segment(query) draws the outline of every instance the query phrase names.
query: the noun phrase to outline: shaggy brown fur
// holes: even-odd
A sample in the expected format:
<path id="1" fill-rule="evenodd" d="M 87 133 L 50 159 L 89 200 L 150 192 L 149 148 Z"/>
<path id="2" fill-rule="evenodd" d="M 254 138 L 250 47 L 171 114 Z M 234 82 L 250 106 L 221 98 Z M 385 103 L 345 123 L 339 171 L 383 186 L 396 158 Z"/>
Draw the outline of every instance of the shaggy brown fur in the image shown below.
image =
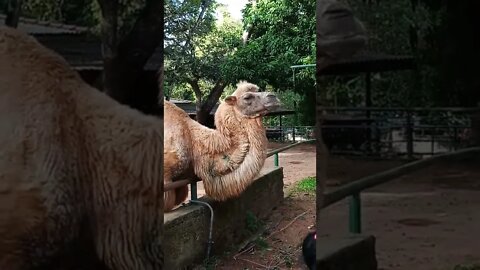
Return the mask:
<path id="1" fill-rule="evenodd" d="M 267 143 L 266 134 L 261 119 L 266 112 L 276 109 L 280 103 L 273 94 L 265 92 L 258 92 L 258 87 L 252 83 L 242 82 L 237 85 L 237 90 L 220 105 L 215 115 L 215 124 L 217 129 L 210 129 L 189 118 L 185 112 L 166 100 L 165 105 L 164 172 L 164 184 L 180 179 L 198 176 L 203 181 L 207 195 L 212 198 L 221 201 L 238 196 L 251 184 L 263 166 L 266 157 Z M 188 186 L 165 192 L 165 211 L 170 210 L 185 200 L 188 194 Z"/>
<path id="2" fill-rule="evenodd" d="M 159 119 L 147 116 L 120 104 L 99 91 L 88 86 L 68 65 L 65 60 L 39 44 L 32 38 L 13 29 L 0 28 L 0 269 L 73 269 L 63 264 L 68 254 L 76 260 L 75 267 L 85 263 L 89 260 L 84 253 L 75 253 L 75 248 L 85 244 L 80 249 L 90 251 L 97 261 L 109 269 L 162 269 L 163 257 L 160 240 L 163 223 L 162 199 L 163 187 L 161 182 L 162 168 L 162 123 Z"/>

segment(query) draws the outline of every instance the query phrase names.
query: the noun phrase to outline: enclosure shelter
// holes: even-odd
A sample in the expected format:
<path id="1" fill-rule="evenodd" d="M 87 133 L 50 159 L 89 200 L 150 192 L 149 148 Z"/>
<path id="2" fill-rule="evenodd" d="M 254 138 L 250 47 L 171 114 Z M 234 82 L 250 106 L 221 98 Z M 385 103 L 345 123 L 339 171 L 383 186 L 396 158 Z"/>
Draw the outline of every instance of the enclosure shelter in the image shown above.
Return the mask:
<path id="1" fill-rule="evenodd" d="M 19 21 L 18 29 L 36 38 L 41 44 L 58 53 L 75 69 L 88 84 L 101 89 L 101 84 L 103 68 L 103 60 L 100 37 L 94 35 L 90 28 L 84 27 L 25 18 L 21 17 Z M 142 100 L 146 98 L 153 99 L 158 99 L 158 78 L 157 73 L 162 64 L 162 59 L 161 52 L 163 48 L 159 46 L 144 67 L 144 70 L 137 84 L 139 90 L 148 94 L 132 96 L 131 104 L 135 104 L 137 108 L 143 108 L 142 104 L 147 103 Z M 5 15 L 0 13 L 0 25 L 4 25 L 5 19 Z"/>

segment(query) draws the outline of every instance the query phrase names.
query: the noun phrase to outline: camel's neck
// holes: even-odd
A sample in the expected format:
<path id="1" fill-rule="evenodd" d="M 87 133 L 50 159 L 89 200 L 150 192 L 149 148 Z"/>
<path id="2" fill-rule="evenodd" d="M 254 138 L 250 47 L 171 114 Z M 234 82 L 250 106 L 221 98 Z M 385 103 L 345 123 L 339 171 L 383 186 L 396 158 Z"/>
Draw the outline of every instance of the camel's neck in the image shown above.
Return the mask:
<path id="1" fill-rule="evenodd" d="M 207 194 L 217 200 L 222 200 L 236 196 L 242 192 L 255 178 L 263 166 L 266 157 L 267 141 L 264 128 L 260 118 L 252 119 L 238 119 L 233 114 L 225 111 L 234 108 L 219 108 L 215 120 L 217 128 L 215 136 L 220 140 L 224 140 L 228 141 L 228 146 L 221 150 L 223 151 L 197 153 L 195 163 L 195 173 L 203 180 Z"/>

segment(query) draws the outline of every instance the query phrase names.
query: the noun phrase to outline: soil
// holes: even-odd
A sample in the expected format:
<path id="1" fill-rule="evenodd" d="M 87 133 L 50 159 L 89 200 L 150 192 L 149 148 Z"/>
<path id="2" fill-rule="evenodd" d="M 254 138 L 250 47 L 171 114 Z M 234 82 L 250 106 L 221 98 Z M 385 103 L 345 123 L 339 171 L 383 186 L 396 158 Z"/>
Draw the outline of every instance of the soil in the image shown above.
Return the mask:
<path id="1" fill-rule="evenodd" d="M 315 219 L 315 194 L 293 193 L 290 192 L 295 183 L 305 178 L 315 176 L 316 172 L 316 146 L 313 144 L 303 144 L 285 151 L 279 154 L 279 165 L 283 167 L 284 179 L 284 190 L 285 194 L 290 194 L 278 208 L 273 210 L 272 214 L 264 223 L 264 232 L 261 237 L 262 241 L 251 242 L 245 246 L 243 250 L 238 252 L 244 252 L 234 258 L 234 254 L 221 258 L 211 269 L 225 270 L 250 269 L 308 269 L 303 267 L 303 262 L 301 258 L 301 244 L 310 227 L 314 225 Z M 274 168 L 274 156 L 267 158 L 264 168 Z M 274 143 L 270 143 L 269 150 L 280 148 L 288 144 Z M 205 193 L 200 182 L 198 185 L 199 195 Z"/>
<path id="2" fill-rule="evenodd" d="M 362 193 L 363 233 L 376 236 L 376 250 L 379 269 L 390 270 L 410 269 L 415 270 L 453 270 L 456 265 L 465 265 L 480 264 L 480 168 L 478 160 L 474 162 L 450 163 L 444 163 L 432 166 L 368 190 Z M 346 235 L 348 231 L 348 202 L 344 200 L 322 211 L 318 237 L 319 241 L 329 235 Z"/>

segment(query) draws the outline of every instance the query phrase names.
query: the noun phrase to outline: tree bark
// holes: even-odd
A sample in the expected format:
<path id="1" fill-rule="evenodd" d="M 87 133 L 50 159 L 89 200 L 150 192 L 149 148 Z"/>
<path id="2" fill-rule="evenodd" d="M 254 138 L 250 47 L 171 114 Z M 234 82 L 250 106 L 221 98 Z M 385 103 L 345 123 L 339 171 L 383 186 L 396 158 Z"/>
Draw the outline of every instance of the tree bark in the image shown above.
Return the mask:
<path id="1" fill-rule="evenodd" d="M 206 125 L 209 123 L 210 113 L 217 103 L 225 88 L 227 84 L 222 80 L 218 80 L 215 85 L 211 90 L 209 94 L 205 99 L 203 96 L 197 79 L 189 79 L 188 82 L 191 86 L 196 98 L 196 118 L 197 122 L 202 123 L 200 124 Z"/>
<path id="2" fill-rule="evenodd" d="M 218 80 L 215 85 L 210 92 L 206 100 L 204 101 L 202 105 L 202 109 L 206 111 L 211 112 L 219 100 L 226 86 L 225 82 L 221 80 Z"/>
<path id="3" fill-rule="evenodd" d="M 121 40 L 118 36 L 118 0 L 98 0 L 102 11 L 102 46 L 104 57 L 104 91 L 113 98 L 122 103 L 148 114 L 156 114 L 159 110 L 158 97 L 160 89 L 153 92 L 146 89 L 138 89 L 137 85 L 145 78 L 145 74 L 144 67 L 151 56 L 160 45 L 163 49 L 163 1 L 155 0 L 146 0 L 145 7 L 141 12 L 131 31 Z"/>
<path id="4" fill-rule="evenodd" d="M 17 28 L 18 25 L 21 12 L 22 0 L 9 0 L 7 3 L 6 10 L 6 14 L 5 25 L 13 28 Z"/>

